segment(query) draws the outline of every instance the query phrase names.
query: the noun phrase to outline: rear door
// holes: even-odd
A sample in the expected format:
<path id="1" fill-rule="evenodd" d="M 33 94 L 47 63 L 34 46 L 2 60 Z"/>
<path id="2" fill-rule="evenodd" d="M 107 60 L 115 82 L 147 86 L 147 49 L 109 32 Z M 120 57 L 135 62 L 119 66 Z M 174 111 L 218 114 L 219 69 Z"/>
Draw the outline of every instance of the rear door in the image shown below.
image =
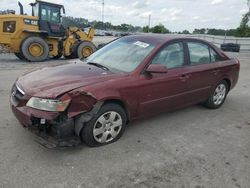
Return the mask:
<path id="1" fill-rule="evenodd" d="M 188 72 L 190 80 L 189 80 L 188 84 L 190 103 L 195 103 L 203 101 L 207 99 L 210 95 L 214 85 L 220 80 L 220 74 L 221 70 L 219 67 L 219 56 L 210 46 L 205 43 L 197 41 L 187 40 L 186 46 L 187 48 L 189 59 L 189 68 Z"/>

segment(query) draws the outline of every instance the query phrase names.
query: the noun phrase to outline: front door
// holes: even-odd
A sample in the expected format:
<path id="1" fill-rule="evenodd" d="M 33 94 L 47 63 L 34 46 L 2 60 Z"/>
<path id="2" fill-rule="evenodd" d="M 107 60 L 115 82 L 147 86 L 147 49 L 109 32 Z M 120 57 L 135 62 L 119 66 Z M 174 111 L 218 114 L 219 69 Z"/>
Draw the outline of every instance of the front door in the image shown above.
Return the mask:
<path id="1" fill-rule="evenodd" d="M 139 101 L 139 108 L 138 112 L 140 117 L 152 115 L 158 113 L 162 111 L 167 111 L 179 108 L 185 106 L 188 102 L 186 98 L 187 91 L 187 83 L 189 79 L 187 75 L 185 74 L 188 67 L 186 66 L 183 43 L 181 42 L 175 42 L 164 47 L 154 58 L 151 63 L 154 64 L 161 64 L 165 65 L 168 69 L 168 73 L 148 73 L 146 72 L 140 76 L 138 85 L 141 87 L 137 90 L 139 93 L 140 98 Z"/>

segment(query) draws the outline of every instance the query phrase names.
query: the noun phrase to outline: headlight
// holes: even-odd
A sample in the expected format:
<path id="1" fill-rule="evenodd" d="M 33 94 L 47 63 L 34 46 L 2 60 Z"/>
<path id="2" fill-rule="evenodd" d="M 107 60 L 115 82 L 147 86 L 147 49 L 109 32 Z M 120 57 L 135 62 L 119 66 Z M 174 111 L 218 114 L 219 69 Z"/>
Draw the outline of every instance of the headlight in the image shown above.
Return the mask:
<path id="1" fill-rule="evenodd" d="M 45 99 L 34 97 L 32 97 L 28 102 L 26 105 L 26 106 L 41 110 L 55 112 L 61 112 L 65 111 L 65 110 L 68 106 L 70 102 L 70 99 L 63 101 L 51 99 Z"/>

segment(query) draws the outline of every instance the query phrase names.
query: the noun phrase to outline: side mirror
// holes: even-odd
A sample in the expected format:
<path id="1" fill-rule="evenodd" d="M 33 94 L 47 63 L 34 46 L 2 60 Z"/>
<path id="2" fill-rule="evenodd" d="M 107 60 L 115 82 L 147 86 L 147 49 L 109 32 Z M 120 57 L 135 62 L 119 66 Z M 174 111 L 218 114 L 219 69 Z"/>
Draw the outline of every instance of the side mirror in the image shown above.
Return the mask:
<path id="1" fill-rule="evenodd" d="M 150 64 L 146 70 L 146 72 L 153 73 L 167 73 L 168 72 L 167 67 L 161 64 Z"/>

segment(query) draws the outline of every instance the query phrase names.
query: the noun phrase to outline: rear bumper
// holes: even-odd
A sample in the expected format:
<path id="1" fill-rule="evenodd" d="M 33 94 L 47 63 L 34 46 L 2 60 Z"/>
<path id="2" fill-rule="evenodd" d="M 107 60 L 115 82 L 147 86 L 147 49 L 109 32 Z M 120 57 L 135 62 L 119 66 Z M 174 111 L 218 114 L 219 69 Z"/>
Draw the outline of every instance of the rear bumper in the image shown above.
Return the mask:
<path id="1" fill-rule="evenodd" d="M 75 146 L 80 144 L 81 142 L 80 138 L 75 134 L 74 125 L 74 119 L 68 119 L 64 115 L 57 112 L 47 112 L 34 109 L 26 106 L 27 105 L 21 106 L 16 105 L 11 96 L 10 102 L 11 108 L 13 113 L 18 120 L 24 128 L 26 128 L 38 136 L 36 141 L 40 144 L 48 148 L 65 147 L 70 147 Z"/>

